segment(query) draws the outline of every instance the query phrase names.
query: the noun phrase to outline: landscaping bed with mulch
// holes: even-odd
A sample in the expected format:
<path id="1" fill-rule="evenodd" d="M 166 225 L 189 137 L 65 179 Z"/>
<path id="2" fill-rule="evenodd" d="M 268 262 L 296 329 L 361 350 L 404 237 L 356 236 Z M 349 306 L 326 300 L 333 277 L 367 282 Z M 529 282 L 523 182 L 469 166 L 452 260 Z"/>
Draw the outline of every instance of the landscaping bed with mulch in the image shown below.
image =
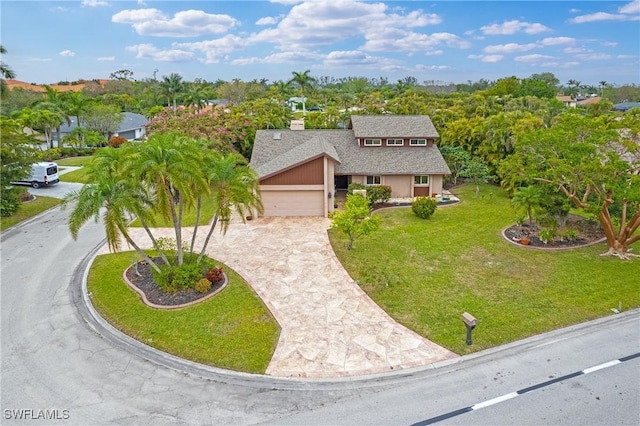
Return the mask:
<path id="1" fill-rule="evenodd" d="M 505 237 L 510 240 L 525 245 L 541 248 L 569 248 L 582 246 L 597 242 L 605 237 L 604 233 L 599 224 L 576 215 L 569 215 L 565 226 L 557 230 L 554 238 L 546 241 L 541 240 L 541 232 L 544 228 L 535 222 L 531 224 L 527 223 L 515 224 L 511 226 L 503 231 Z M 575 236 L 568 236 L 567 229 L 571 229 L 575 232 Z M 524 244 L 524 240 L 528 240 L 528 244 Z"/>
<path id="2" fill-rule="evenodd" d="M 140 261 L 131 266 L 125 271 L 125 275 L 130 284 L 134 286 L 142 292 L 145 296 L 147 301 L 155 305 L 171 307 L 190 304 L 207 298 L 212 294 L 220 290 L 228 280 L 225 275 L 225 279 L 212 283 L 210 290 L 204 294 L 193 289 L 184 290 L 173 293 L 165 293 L 156 283 L 151 268 L 146 261 Z M 153 260 L 162 262 L 159 258 Z M 137 274 L 136 271 L 136 264 L 137 266 Z"/>

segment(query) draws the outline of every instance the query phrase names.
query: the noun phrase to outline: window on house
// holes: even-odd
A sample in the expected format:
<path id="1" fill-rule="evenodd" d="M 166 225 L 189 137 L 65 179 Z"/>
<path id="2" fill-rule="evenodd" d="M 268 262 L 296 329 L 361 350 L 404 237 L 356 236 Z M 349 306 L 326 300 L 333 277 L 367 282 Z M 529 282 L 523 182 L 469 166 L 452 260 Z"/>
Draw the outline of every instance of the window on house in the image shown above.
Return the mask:
<path id="1" fill-rule="evenodd" d="M 377 175 L 379 176 L 367 176 L 366 179 L 366 184 L 369 185 L 380 185 L 381 183 L 381 176 Z"/>
<path id="2" fill-rule="evenodd" d="M 417 185 L 429 185 L 429 176 L 427 175 L 417 175 L 419 176 L 414 176 L 414 184 Z"/>
<path id="3" fill-rule="evenodd" d="M 411 139 L 410 141 L 410 145 L 413 146 L 425 146 L 426 144 L 426 139 Z"/>
<path id="4" fill-rule="evenodd" d="M 382 144 L 381 139 L 364 139 L 364 145 L 367 146 L 379 146 Z"/>
<path id="5" fill-rule="evenodd" d="M 386 145 L 389 146 L 401 146 L 404 144 L 404 140 L 402 139 L 387 139 L 386 141 Z"/>

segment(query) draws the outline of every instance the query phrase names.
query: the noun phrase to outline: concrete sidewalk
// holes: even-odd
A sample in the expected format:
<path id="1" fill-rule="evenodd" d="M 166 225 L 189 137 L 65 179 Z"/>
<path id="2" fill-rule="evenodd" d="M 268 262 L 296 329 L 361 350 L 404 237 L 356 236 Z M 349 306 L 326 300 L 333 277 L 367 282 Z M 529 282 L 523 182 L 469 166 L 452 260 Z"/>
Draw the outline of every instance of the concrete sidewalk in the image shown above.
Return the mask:
<path id="1" fill-rule="evenodd" d="M 223 262 L 236 271 L 252 286 L 272 312 L 282 329 L 276 350 L 266 373 L 278 377 L 307 377 L 322 378 L 366 375 L 422 366 L 456 357 L 457 355 L 427 340 L 394 321 L 368 297 L 350 277 L 336 258 L 329 243 L 327 232 L 329 220 L 324 218 L 261 218 L 246 223 L 232 223 L 225 237 L 216 231 L 207 251 L 209 255 Z M 134 240 L 143 247 L 151 247 L 143 228 L 131 228 L 131 234 Z M 172 237 L 173 229 L 155 230 L 154 235 Z M 200 228 L 197 244 L 202 244 L 207 230 Z M 193 230 L 185 229 L 182 235 L 189 240 Z"/>

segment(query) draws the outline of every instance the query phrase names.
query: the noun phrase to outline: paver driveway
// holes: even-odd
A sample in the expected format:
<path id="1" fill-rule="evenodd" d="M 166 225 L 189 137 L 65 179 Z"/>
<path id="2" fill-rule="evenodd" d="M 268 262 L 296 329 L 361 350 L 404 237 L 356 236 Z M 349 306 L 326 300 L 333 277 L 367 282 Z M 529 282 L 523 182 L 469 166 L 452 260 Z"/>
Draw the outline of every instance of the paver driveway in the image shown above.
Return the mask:
<path id="1" fill-rule="evenodd" d="M 231 267 L 246 279 L 267 305 L 281 326 L 281 336 L 266 374 L 283 377 L 334 377 L 370 374 L 426 365 L 458 356 L 453 353 L 425 339 L 394 321 L 365 294 L 347 273 L 337 259 L 329 243 L 327 232 L 330 220 L 322 218 L 261 218 L 245 223 L 232 223 L 224 237 L 217 230 L 209 244 L 208 253 Z M 151 247 L 142 229 L 131 229 L 134 240 L 144 246 Z M 172 236 L 172 229 L 157 230 L 154 235 Z M 207 230 L 200 227 L 198 244 L 202 244 Z M 190 238 L 191 229 L 185 229 L 186 238 Z"/>

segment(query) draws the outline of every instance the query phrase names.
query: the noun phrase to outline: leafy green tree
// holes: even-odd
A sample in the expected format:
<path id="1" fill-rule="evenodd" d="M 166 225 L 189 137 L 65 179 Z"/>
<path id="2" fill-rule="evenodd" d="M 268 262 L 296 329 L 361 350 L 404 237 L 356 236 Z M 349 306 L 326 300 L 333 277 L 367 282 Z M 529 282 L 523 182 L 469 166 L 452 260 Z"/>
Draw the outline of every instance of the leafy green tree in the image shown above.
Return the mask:
<path id="1" fill-rule="evenodd" d="M 491 179 L 491 175 L 487 163 L 480 157 L 474 155 L 465 168 L 458 174 L 463 178 L 467 179 L 475 185 L 475 193 L 478 197 L 480 189 L 479 185 L 482 183 L 487 183 Z"/>
<path id="2" fill-rule="evenodd" d="M 529 176 L 539 182 L 543 182 L 558 190 L 568 198 L 576 208 L 592 213 L 597 217 L 604 231 L 609 249 L 605 254 L 627 259 L 632 255 L 628 251 L 630 245 L 640 240 L 640 234 L 635 233 L 640 226 L 640 176 L 636 173 L 639 167 L 638 160 L 624 160 L 620 155 L 629 151 L 626 147 L 634 149 L 637 142 L 627 140 L 609 126 L 605 119 L 584 116 L 574 111 L 567 111 L 558 117 L 551 128 L 545 128 L 524 134 L 520 138 L 514 157 L 518 157 L 520 165 Z M 612 216 L 612 212 L 618 212 L 617 218 Z"/>
<path id="3" fill-rule="evenodd" d="M 12 117 L 20 121 L 24 126 L 34 130 L 42 131 L 45 136 L 46 142 L 49 148 L 53 148 L 53 133 L 55 129 L 61 125 L 63 119 L 62 115 L 55 111 L 44 108 L 25 108 L 17 113 L 12 115 Z"/>
<path id="4" fill-rule="evenodd" d="M 346 246 L 347 250 L 352 250 L 355 239 L 363 235 L 367 235 L 379 228 L 380 217 L 376 215 L 372 215 L 369 206 L 368 200 L 364 197 L 358 194 L 348 194 L 347 199 L 344 206 L 344 210 L 338 210 L 333 213 L 331 227 L 340 230 L 348 235 L 349 241 Z"/>
<path id="5" fill-rule="evenodd" d="M 31 164 L 37 161 L 37 151 L 31 146 L 32 142 L 29 137 L 23 131 L 23 126 L 21 122 L 0 116 L 0 139 L 2 142 L 0 145 L 0 213 L 2 217 L 10 216 L 19 209 L 21 196 L 24 190 L 19 187 L 12 187 L 11 182 L 25 179 L 29 177 L 31 170 Z"/>
<path id="6" fill-rule="evenodd" d="M 112 105 L 107 105 L 99 103 L 91 103 L 85 111 L 83 118 L 83 123 L 87 129 L 100 133 L 106 138 L 109 138 L 111 134 L 117 131 L 124 117 L 119 107 Z"/>
<path id="7" fill-rule="evenodd" d="M 457 180 L 461 171 L 465 170 L 471 159 L 471 155 L 463 148 L 459 146 L 441 146 L 440 150 L 444 158 L 452 173 L 451 177 L 454 185 L 457 185 Z"/>

